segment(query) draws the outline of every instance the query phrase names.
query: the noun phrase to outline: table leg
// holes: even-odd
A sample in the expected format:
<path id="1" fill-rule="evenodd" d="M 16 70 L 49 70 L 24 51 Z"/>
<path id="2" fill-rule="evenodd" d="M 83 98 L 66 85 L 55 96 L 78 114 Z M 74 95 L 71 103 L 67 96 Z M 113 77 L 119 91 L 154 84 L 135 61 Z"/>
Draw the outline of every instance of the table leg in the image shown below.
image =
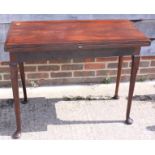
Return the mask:
<path id="1" fill-rule="evenodd" d="M 20 110 L 20 102 L 19 97 L 18 82 L 18 70 L 17 63 L 15 63 L 11 62 L 10 65 L 11 80 L 13 93 L 14 101 L 14 107 L 16 119 L 16 130 L 14 134 L 13 133 L 12 138 L 16 139 L 19 138 L 20 138 L 21 132 L 21 125 Z"/>
<path id="2" fill-rule="evenodd" d="M 137 71 L 139 66 L 140 56 L 138 55 L 134 55 L 136 56 L 132 56 L 132 64 L 131 69 L 130 84 L 129 88 L 128 101 L 126 115 L 126 119 L 125 123 L 128 124 L 132 124 L 133 122 L 133 121 L 130 117 L 130 112 L 132 103 L 132 99 L 135 85 Z"/>
<path id="3" fill-rule="evenodd" d="M 119 87 L 121 76 L 122 67 L 123 61 L 123 56 L 119 56 L 118 65 L 117 76 L 116 83 L 115 94 L 113 98 L 114 99 L 119 99 L 118 93 L 119 89 Z"/>
<path id="4" fill-rule="evenodd" d="M 25 76 L 24 67 L 24 63 L 22 62 L 23 63 L 19 63 L 19 67 L 21 79 L 23 90 L 24 97 L 24 101 L 22 102 L 23 104 L 27 103 L 27 94 L 26 87 Z"/>

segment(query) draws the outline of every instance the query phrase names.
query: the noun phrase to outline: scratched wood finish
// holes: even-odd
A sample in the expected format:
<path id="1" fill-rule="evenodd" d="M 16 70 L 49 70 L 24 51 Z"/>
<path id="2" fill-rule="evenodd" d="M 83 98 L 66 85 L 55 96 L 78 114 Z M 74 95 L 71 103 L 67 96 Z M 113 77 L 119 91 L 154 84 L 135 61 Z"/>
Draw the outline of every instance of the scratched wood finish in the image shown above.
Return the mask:
<path id="1" fill-rule="evenodd" d="M 23 48 L 23 52 L 31 51 L 36 52 L 41 51 L 44 49 L 48 49 L 45 51 L 60 50 L 64 49 L 69 50 L 75 50 L 79 48 L 87 49 L 111 47 L 142 46 L 149 45 L 150 42 L 149 39 L 144 36 L 144 34 L 137 30 L 133 23 L 127 20 L 69 20 L 71 21 L 64 20 L 59 21 L 38 21 L 12 22 L 9 31 L 5 44 L 5 50 L 11 52 L 21 52 Z"/>

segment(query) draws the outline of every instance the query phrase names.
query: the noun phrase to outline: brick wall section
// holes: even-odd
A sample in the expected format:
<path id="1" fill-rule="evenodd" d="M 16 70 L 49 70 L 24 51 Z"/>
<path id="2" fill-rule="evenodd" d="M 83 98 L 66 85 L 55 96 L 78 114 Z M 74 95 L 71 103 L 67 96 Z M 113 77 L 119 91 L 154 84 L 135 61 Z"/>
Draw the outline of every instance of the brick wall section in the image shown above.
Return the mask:
<path id="1" fill-rule="evenodd" d="M 25 63 L 25 70 L 27 83 L 29 86 L 54 85 L 64 84 L 93 83 L 103 83 L 107 81 L 111 81 L 109 82 L 115 81 L 117 72 L 117 57 L 106 57 L 102 58 L 97 58 L 75 59 L 71 59 L 61 60 L 63 59 L 47 61 L 31 62 Z M 141 81 L 146 80 L 150 80 L 155 79 L 155 57 L 151 56 L 144 56 L 146 57 L 141 57 L 140 66 L 138 73 L 137 80 Z M 10 80 L 9 67 L 8 62 L 1 62 L 0 67 L 0 86 L 10 86 Z M 130 57 L 124 57 L 123 67 L 122 72 L 122 81 L 127 81 L 129 80 L 131 61 Z"/>

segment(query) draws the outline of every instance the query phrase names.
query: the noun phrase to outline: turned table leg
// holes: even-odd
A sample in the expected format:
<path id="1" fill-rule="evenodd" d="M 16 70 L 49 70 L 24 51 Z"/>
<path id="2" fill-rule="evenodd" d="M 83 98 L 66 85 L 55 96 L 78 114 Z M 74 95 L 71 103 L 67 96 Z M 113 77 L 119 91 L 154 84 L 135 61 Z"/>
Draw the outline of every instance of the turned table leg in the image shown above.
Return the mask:
<path id="1" fill-rule="evenodd" d="M 126 119 L 125 123 L 128 124 L 132 124 L 133 122 L 133 121 L 130 117 L 131 106 L 132 104 L 132 100 L 135 84 L 137 71 L 139 66 L 140 57 L 139 55 L 135 55 L 133 56 L 132 57 L 132 64 L 131 69 L 130 84 L 129 88 L 128 101 L 126 115 Z"/>
<path id="2" fill-rule="evenodd" d="M 120 81 L 121 77 L 121 73 L 123 61 L 123 56 L 119 56 L 118 65 L 117 76 L 116 83 L 115 94 L 113 98 L 114 99 L 118 99 L 119 97 L 118 93 L 119 89 Z"/>
<path id="3" fill-rule="evenodd" d="M 21 79 L 23 90 L 24 97 L 24 101 L 22 102 L 23 104 L 27 103 L 27 93 L 26 88 L 25 75 L 24 68 L 24 64 L 22 61 L 20 64 L 19 62 L 19 67 Z"/>
<path id="4" fill-rule="evenodd" d="M 20 108 L 19 94 L 18 85 L 18 68 L 17 63 L 15 63 L 11 62 L 10 64 L 10 68 L 11 78 L 12 88 L 14 100 L 14 107 L 16 119 L 16 130 L 14 134 L 13 133 L 12 138 L 13 138 L 15 139 L 20 138 L 21 132 L 21 123 Z"/>

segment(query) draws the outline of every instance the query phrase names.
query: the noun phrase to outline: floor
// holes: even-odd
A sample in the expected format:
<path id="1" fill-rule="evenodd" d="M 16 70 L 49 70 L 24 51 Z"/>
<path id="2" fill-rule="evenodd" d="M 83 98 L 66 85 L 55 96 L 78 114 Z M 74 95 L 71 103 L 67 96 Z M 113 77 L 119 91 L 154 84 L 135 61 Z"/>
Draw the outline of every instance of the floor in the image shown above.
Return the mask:
<path id="1" fill-rule="evenodd" d="M 131 116 L 134 120 L 133 125 L 126 125 L 124 124 L 127 101 L 128 87 L 130 83 L 121 83 L 120 88 L 120 100 L 115 100 L 111 99 L 114 92 L 115 84 L 107 84 L 85 85 L 43 87 L 31 88 L 27 88 L 29 99 L 28 104 L 21 104 L 22 124 L 22 134 L 21 139 L 32 139 L 36 140 L 47 139 L 86 139 L 98 140 L 103 139 L 155 139 L 155 81 L 150 82 L 137 82 L 134 95 Z M 11 135 L 15 130 L 15 119 L 12 98 L 12 92 L 11 88 L 0 88 L 0 139 L 11 139 Z M 22 89 L 20 89 L 20 95 L 22 99 Z"/>

